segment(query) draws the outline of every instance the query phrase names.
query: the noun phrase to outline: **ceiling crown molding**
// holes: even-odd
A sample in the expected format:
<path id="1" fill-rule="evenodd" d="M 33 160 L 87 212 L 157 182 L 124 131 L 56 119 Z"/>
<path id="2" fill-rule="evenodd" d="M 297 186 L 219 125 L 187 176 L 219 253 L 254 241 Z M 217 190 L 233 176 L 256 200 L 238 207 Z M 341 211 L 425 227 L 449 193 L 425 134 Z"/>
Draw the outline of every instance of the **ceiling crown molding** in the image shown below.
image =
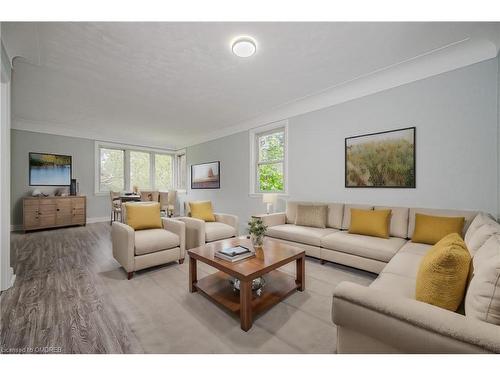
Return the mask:
<path id="1" fill-rule="evenodd" d="M 475 39 L 467 38 L 396 64 L 383 68 L 302 98 L 293 101 L 280 106 L 255 118 L 200 136 L 192 141 L 187 147 L 213 140 L 261 126 L 270 123 L 282 120 L 342 103 L 403 85 L 464 67 L 496 57 L 498 52 L 496 45 L 491 41 L 484 39 Z"/>

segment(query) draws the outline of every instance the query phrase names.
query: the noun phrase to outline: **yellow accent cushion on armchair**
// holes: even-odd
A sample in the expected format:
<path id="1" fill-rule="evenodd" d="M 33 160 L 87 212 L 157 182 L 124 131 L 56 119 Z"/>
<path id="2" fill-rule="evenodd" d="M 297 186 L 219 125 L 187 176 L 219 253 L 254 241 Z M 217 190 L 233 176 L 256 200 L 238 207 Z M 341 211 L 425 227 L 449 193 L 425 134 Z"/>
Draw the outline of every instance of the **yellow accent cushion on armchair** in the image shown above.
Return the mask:
<path id="1" fill-rule="evenodd" d="M 433 245 L 449 234 L 456 233 L 461 237 L 461 236 L 465 221 L 464 217 L 431 216 L 417 213 L 415 216 L 415 227 L 411 242 L 423 243 Z"/>
<path id="2" fill-rule="evenodd" d="M 373 210 L 351 209 L 351 217 L 350 226 L 348 232 L 352 234 L 358 234 L 384 238 L 389 238 L 389 232 L 391 216 L 391 210 Z"/>
<path id="3" fill-rule="evenodd" d="M 160 211 L 160 203 L 150 202 L 152 203 L 126 203 L 126 220 L 127 224 L 135 230 L 150 229 L 155 229 L 162 228 L 162 225 Z"/>
<path id="4" fill-rule="evenodd" d="M 468 278 L 471 258 L 464 241 L 458 233 L 451 233 L 443 238 L 430 249 L 421 260 L 420 266 L 417 274 L 416 285 L 416 300 L 431 304 L 452 311 L 456 311 L 462 302 L 465 292 L 466 285 Z"/>
<path id="5" fill-rule="evenodd" d="M 206 222 L 215 222 L 215 215 L 214 217 L 211 201 L 200 201 L 196 202 L 189 202 L 191 217 L 196 218 L 202 220 Z"/>

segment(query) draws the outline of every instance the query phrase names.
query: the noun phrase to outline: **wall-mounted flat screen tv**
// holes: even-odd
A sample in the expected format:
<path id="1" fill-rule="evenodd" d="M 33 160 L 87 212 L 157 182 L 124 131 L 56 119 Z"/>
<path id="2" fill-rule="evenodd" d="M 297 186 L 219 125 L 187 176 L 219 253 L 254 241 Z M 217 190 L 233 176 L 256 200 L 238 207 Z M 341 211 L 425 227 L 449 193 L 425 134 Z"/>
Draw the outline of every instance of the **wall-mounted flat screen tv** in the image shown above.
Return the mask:
<path id="1" fill-rule="evenodd" d="M 67 155 L 63 155 L 29 152 L 29 186 L 68 186 L 71 184 L 72 168 L 72 157 Z"/>

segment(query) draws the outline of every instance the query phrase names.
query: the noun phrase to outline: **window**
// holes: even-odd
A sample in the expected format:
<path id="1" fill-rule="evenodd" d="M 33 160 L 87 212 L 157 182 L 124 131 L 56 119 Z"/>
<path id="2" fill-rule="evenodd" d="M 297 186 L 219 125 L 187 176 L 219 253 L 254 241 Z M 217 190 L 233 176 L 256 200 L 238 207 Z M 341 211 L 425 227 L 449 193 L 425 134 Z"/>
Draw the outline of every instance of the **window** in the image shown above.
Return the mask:
<path id="1" fill-rule="evenodd" d="M 155 190 L 166 191 L 176 186 L 174 172 L 175 153 L 170 153 L 143 148 L 96 142 L 96 177 L 95 190 L 96 194 L 104 194 L 110 191 L 131 191 L 135 186 L 140 190 Z"/>
<path id="2" fill-rule="evenodd" d="M 151 190 L 153 185 L 151 179 L 151 165 L 150 154 L 146 152 L 134 151 L 130 151 L 130 186 L 133 190 L 136 187 L 141 190 Z"/>
<path id="3" fill-rule="evenodd" d="M 287 188 L 287 122 L 280 122 L 250 132 L 251 156 L 251 179 L 250 193 L 256 194 L 269 192 L 286 194 Z"/>
<path id="4" fill-rule="evenodd" d="M 116 149 L 100 148 L 100 166 L 99 191 L 120 191 L 124 190 L 124 151 Z"/>
<path id="5" fill-rule="evenodd" d="M 173 169 L 173 159 L 171 155 L 165 154 L 155 154 L 155 189 L 165 191 L 173 188 L 173 177 L 172 173 Z"/>

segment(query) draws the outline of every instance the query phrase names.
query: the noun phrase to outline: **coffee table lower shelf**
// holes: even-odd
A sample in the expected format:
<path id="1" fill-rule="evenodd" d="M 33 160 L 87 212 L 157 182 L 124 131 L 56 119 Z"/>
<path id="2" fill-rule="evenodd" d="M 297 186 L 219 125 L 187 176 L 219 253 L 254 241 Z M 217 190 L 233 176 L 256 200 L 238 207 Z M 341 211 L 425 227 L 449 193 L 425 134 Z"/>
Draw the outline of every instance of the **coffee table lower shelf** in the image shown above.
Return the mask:
<path id="1" fill-rule="evenodd" d="M 299 286 L 294 277 L 280 271 L 275 270 L 263 275 L 266 283 L 259 297 L 254 291 L 252 295 L 251 305 L 252 315 L 260 314 L 289 296 L 296 290 Z M 234 291 L 230 283 L 232 277 L 220 271 L 198 280 L 195 284 L 196 290 L 201 292 L 213 301 L 231 312 L 240 315 L 240 293 L 238 290 Z"/>

